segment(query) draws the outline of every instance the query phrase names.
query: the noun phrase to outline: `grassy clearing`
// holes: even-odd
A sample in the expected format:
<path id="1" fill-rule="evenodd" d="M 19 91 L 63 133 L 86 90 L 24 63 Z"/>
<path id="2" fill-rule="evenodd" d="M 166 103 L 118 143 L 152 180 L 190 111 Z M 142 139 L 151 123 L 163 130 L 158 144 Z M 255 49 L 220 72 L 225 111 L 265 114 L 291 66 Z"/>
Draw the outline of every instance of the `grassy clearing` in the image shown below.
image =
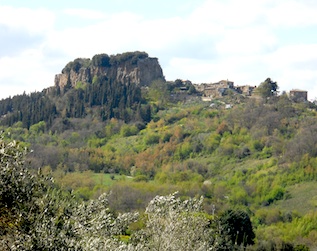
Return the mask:
<path id="1" fill-rule="evenodd" d="M 101 173 L 94 173 L 92 178 L 95 182 L 96 185 L 110 186 L 114 184 L 115 182 L 120 181 L 132 181 L 132 178 L 128 176 L 115 174 Z"/>
<path id="2" fill-rule="evenodd" d="M 272 206 L 276 207 L 275 206 L 282 210 L 289 211 L 296 211 L 300 213 L 301 214 L 305 214 L 309 212 L 310 211 L 316 210 L 317 204 L 317 183 L 315 182 L 307 182 L 305 183 L 297 184 L 286 189 L 290 192 L 292 198 L 281 201 Z"/>
<path id="3" fill-rule="evenodd" d="M 132 181 L 132 177 L 129 177 L 124 175 L 104 173 L 95 173 L 91 171 L 86 171 L 82 172 L 78 172 L 68 173 L 65 175 L 59 176 L 56 173 L 54 179 L 55 177 L 56 182 L 64 188 L 71 189 L 77 189 L 83 187 L 87 187 L 92 189 L 96 185 L 104 187 L 109 187 L 118 181 Z"/>
<path id="4" fill-rule="evenodd" d="M 108 145 L 103 148 L 106 148 L 110 146 L 114 149 L 116 153 L 119 153 L 123 155 L 126 154 L 132 154 L 139 151 L 143 150 L 144 144 L 143 146 L 143 142 L 138 142 L 140 141 L 140 137 L 136 136 L 131 136 L 127 137 L 119 137 L 112 139 L 108 142 Z"/>

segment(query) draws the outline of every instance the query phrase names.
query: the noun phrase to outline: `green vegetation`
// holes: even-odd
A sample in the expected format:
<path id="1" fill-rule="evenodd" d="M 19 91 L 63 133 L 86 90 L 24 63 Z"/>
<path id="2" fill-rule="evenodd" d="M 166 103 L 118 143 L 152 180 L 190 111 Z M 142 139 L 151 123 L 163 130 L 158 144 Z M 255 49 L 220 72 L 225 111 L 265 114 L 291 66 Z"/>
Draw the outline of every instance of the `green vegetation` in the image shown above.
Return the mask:
<path id="1" fill-rule="evenodd" d="M 139 250 L 173 250 L 181 248 L 183 250 L 193 250 L 198 248 L 202 250 L 242 248 L 249 244 L 243 242 L 227 244 L 225 240 L 227 235 L 222 233 L 217 219 L 208 216 L 202 212 L 203 198 L 182 200 L 174 194 L 167 196 L 157 196 L 149 202 L 141 219 L 138 212 L 133 213 L 115 214 L 109 210 L 107 194 L 102 194 L 96 199 L 85 202 L 78 201 L 69 193 L 65 192 L 53 184 L 51 179 L 45 179 L 41 173 L 33 174 L 26 169 L 24 165 L 25 150 L 21 150 L 19 146 L 15 141 L 7 142 L 0 138 L 0 159 L 1 163 L 0 176 L 0 207 L 1 217 L 0 246 L 1 250 Z M 230 216 L 225 218 L 230 221 Z"/>
<path id="2" fill-rule="evenodd" d="M 257 89 L 257 92 L 264 98 L 270 98 L 268 97 L 276 96 L 277 94 L 278 87 L 277 83 L 273 81 L 269 78 L 268 78 L 263 82 L 261 83 Z"/>
<path id="3" fill-rule="evenodd" d="M 180 88 L 181 81 L 166 83 L 158 81 L 149 88 L 140 90 L 132 84 L 124 86 L 98 77 L 94 83 L 83 88 L 70 89 L 64 96 L 55 94 L 47 100 L 61 100 L 54 117 L 49 120 L 37 118 L 25 124 L 23 118 L 2 126 L 6 141 L 18 140 L 20 144 L 34 150 L 25 156 L 30 171 L 42 168 L 43 177 L 53 175 L 57 188 L 67 194 L 71 193 L 75 201 L 86 204 L 91 200 L 96 201 L 101 194 L 109 192 L 107 199 L 109 210 L 115 214 L 139 211 L 141 218 L 120 234 L 125 242 L 135 246 L 144 237 L 152 243 L 142 243 L 148 248 L 156 247 L 158 243 L 153 229 L 162 229 L 162 236 L 184 239 L 177 234 L 183 226 L 190 237 L 193 229 L 179 224 L 167 215 L 161 215 L 165 221 L 155 221 L 158 212 L 152 211 L 153 217 L 148 214 L 142 218 L 151 204 L 158 194 L 163 201 L 169 201 L 181 206 L 183 202 L 203 196 L 200 209 L 189 214 L 177 210 L 177 219 L 190 222 L 199 222 L 200 240 L 205 240 L 207 233 L 212 244 L 216 237 L 221 238 L 224 250 L 246 246 L 250 250 L 305 250 L 317 247 L 317 216 L 315 212 L 317 201 L 315 194 L 317 175 L 317 112 L 314 103 L 294 103 L 285 95 L 277 96 L 277 84 L 268 78 L 265 83 L 271 83 L 269 96 L 247 98 L 235 93 L 214 101 L 215 106 L 202 102 L 197 95 Z M 140 230 L 145 231 L 142 236 L 126 237 L 127 233 Z M 0 107 L 4 107 L 21 97 L 0 101 Z M 162 222 L 175 225 L 175 232 L 171 232 Z M 103 55 L 95 59 L 97 64 L 102 64 Z M 213 219 L 220 225 L 220 229 L 215 228 Z M 226 109 L 224 104 L 232 104 L 232 109 Z M 186 242 L 172 244 L 181 246 Z M 26 95 L 25 100 L 33 97 Z M 206 244 L 198 243 L 202 248 Z M 178 191 L 177 196 L 171 194 Z M 165 203 L 162 208 L 168 208 Z M 237 227 L 232 233 L 233 226 Z"/>
<path id="4" fill-rule="evenodd" d="M 88 67 L 90 64 L 90 59 L 86 58 L 78 58 L 73 61 L 69 62 L 64 68 L 62 71 L 62 73 L 69 73 L 71 70 L 77 73 L 78 73 L 80 69 L 84 67 Z"/>
<path id="5" fill-rule="evenodd" d="M 142 59 L 148 57 L 148 54 L 145 52 L 141 52 L 138 51 L 134 52 L 128 52 L 120 54 L 108 56 L 107 54 L 98 54 L 94 56 L 91 60 L 87 58 L 78 58 L 73 61 L 70 62 L 66 65 L 62 71 L 62 73 L 68 73 L 71 71 L 78 73 L 80 69 L 90 67 L 88 66 L 103 67 L 109 67 L 113 65 L 118 65 L 123 62 L 127 61 L 131 61 L 132 64 L 136 64 L 138 59 Z"/>
<path id="6" fill-rule="evenodd" d="M 92 59 L 92 65 L 98 67 L 109 67 L 110 65 L 110 57 L 106 54 L 97 54 L 99 55 L 95 55 Z"/>

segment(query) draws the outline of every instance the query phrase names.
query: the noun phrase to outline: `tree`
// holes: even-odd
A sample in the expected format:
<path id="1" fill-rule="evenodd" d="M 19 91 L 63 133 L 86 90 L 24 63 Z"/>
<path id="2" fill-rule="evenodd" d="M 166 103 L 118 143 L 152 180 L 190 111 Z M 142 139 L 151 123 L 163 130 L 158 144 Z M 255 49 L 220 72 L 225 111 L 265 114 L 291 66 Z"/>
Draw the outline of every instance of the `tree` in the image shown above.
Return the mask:
<path id="1" fill-rule="evenodd" d="M 229 209 L 222 214 L 220 218 L 220 225 L 222 229 L 222 233 L 223 237 L 228 236 L 230 246 L 245 246 L 249 245 L 254 244 L 255 235 L 252 228 L 252 224 L 250 219 L 247 213 L 243 211 L 239 210 L 233 210 Z M 227 240 L 224 237 L 223 240 Z"/>
<path id="2" fill-rule="evenodd" d="M 62 195 L 62 191 L 56 190 L 48 178 L 42 176 L 40 172 L 36 173 L 32 173 L 25 167 L 24 160 L 27 150 L 20 147 L 16 141 L 6 142 L 1 134 L 0 141 L 0 230 L 0 250 L 70 250 L 73 245 L 66 236 L 73 232 L 69 213 L 72 209 L 72 201 L 70 197 L 66 197 Z"/>
<path id="3" fill-rule="evenodd" d="M 110 67 L 110 57 L 106 54 L 98 54 L 94 56 L 93 55 L 92 61 L 92 65 L 98 67 Z"/>
<path id="4" fill-rule="evenodd" d="M 136 233 L 133 238 L 133 242 L 138 244 L 143 247 L 139 250 L 158 250 L 162 251 L 173 250 L 212 250 L 218 245 L 213 231 L 210 227 L 211 222 L 202 213 L 202 198 L 198 199 L 191 199 L 183 201 L 175 196 L 177 194 L 172 194 L 167 196 L 157 196 L 149 202 L 145 212 L 146 216 L 146 224 L 145 228 Z"/>
<path id="5" fill-rule="evenodd" d="M 137 220 L 138 216 L 138 213 L 128 213 L 120 214 L 116 217 L 110 210 L 108 207 L 108 194 L 103 194 L 96 200 L 92 200 L 87 203 L 81 203 L 75 209 L 73 215 L 75 229 L 75 234 L 81 238 L 77 238 L 78 244 L 78 250 L 89 250 L 93 251 L 104 250 L 140 250 L 138 249 L 134 249 L 133 245 L 127 244 L 120 240 L 119 236 L 124 234 L 129 224 Z"/>
<path id="6" fill-rule="evenodd" d="M 270 78 L 268 78 L 263 82 L 261 83 L 257 89 L 257 92 L 264 98 L 268 98 L 274 96 L 276 96 L 278 91 L 277 91 L 279 87 L 278 88 L 277 82 L 272 81 Z"/>
<path id="7" fill-rule="evenodd" d="M 148 97 L 149 95 L 150 100 L 159 104 L 160 105 L 165 105 L 170 99 L 170 94 L 168 90 L 166 82 L 162 80 L 156 80 L 152 82 L 149 88 Z"/>

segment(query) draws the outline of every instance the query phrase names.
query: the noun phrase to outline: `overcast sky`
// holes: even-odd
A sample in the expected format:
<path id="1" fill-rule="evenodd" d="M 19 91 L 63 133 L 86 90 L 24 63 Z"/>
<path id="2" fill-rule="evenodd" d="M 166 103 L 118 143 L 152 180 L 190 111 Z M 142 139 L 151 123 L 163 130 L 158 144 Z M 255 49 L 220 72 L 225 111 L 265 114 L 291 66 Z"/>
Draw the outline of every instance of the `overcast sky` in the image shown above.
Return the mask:
<path id="1" fill-rule="evenodd" d="M 152 57 L 157 57 L 167 80 L 187 79 L 195 83 L 208 83 L 226 79 L 234 81 L 235 85 L 258 85 L 269 77 L 278 83 L 281 91 L 295 89 L 307 90 L 310 100 L 317 98 L 317 0 L 311 0 L 103 0 L 62 0 L 47 1 L 39 0 L 0 0 L 0 98 L 37 91 L 54 85 L 54 78 L 68 62 L 80 57 L 91 58 L 96 54 L 105 53 L 110 55 L 130 51 L 145 51 Z"/>

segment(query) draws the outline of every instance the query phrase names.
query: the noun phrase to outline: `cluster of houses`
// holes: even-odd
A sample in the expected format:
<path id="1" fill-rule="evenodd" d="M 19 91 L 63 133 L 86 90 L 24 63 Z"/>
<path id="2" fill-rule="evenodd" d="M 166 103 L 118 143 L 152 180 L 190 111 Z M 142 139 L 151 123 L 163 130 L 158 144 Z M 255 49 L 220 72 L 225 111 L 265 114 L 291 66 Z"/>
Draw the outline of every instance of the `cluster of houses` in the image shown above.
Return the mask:
<path id="1" fill-rule="evenodd" d="M 234 82 L 227 80 L 222 80 L 220 81 L 215 83 L 201 84 L 196 84 L 194 85 L 197 91 L 201 93 L 202 95 L 202 99 L 206 101 L 212 100 L 214 98 L 221 97 L 227 95 L 231 92 L 242 94 L 247 96 L 251 96 L 256 87 L 257 86 L 251 86 L 247 85 L 243 86 L 234 86 Z"/>
<path id="2" fill-rule="evenodd" d="M 227 80 L 222 80 L 220 81 L 215 83 L 201 84 L 194 84 L 195 90 L 202 94 L 202 100 L 205 101 L 210 101 L 215 98 L 221 97 L 227 95 L 231 93 L 236 93 L 241 94 L 247 96 L 252 96 L 253 93 L 256 88 L 256 86 L 245 85 L 241 86 L 236 86 L 235 87 L 234 82 Z M 289 91 L 289 98 L 297 102 L 306 101 L 307 101 L 307 91 L 296 89 Z"/>

